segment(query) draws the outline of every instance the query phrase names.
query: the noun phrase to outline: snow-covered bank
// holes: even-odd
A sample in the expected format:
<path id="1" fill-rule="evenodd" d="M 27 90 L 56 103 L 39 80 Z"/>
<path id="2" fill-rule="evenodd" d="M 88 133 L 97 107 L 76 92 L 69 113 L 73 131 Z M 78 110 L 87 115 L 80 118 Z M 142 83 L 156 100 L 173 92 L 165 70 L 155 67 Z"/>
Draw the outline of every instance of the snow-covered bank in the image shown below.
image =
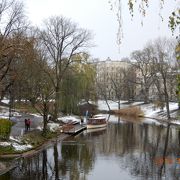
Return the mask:
<path id="1" fill-rule="evenodd" d="M 167 107 L 163 108 L 163 110 L 160 108 L 155 107 L 153 104 L 145 104 L 140 106 L 143 111 L 145 116 L 147 117 L 151 117 L 156 118 L 154 117 L 162 116 L 160 117 L 166 116 L 166 108 Z M 170 111 L 171 112 L 175 110 L 178 110 L 178 103 L 171 103 L 173 102 L 169 103 L 169 107 Z M 174 115 L 173 113 L 170 114 Z"/>
<path id="2" fill-rule="evenodd" d="M 143 104 L 143 102 L 134 102 L 130 104 L 126 103 L 126 101 L 121 101 L 121 108 L 125 108 L 131 106 L 139 106 L 143 112 L 144 113 L 144 117 L 148 117 L 153 119 L 145 119 L 144 121 L 155 123 L 160 123 L 154 119 L 157 119 L 166 120 L 166 108 L 162 109 L 154 106 L 155 105 L 151 103 L 149 104 Z M 171 116 L 171 117 L 176 118 L 177 120 L 171 122 L 178 125 L 180 124 L 180 120 L 178 119 L 177 118 L 177 115 L 176 110 L 178 110 L 178 103 L 170 102 L 169 105 Z M 100 110 L 104 110 L 108 111 L 109 110 L 107 105 L 105 101 L 99 100 L 98 103 L 98 109 Z M 117 110 L 118 108 L 118 104 L 117 102 L 109 101 L 108 102 L 111 109 L 112 110 Z"/>
<path id="3" fill-rule="evenodd" d="M 9 119 L 9 109 L 5 108 L 7 107 L 2 107 L 1 105 L 0 110 L 0 118 L 3 119 Z M 11 116 L 10 119 L 13 120 L 16 118 L 14 117 L 21 117 L 21 114 L 17 112 L 11 112 Z"/>
<path id="4" fill-rule="evenodd" d="M 32 148 L 32 145 L 28 144 L 22 144 L 22 143 L 20 139 L 15 139 L 14 137 L 10 137 L 9 140 L 9 141 L 4 142 L 0 142 L 0 146 L 5 147 L 11 147 L 15 149 L 13 150 L 20 151 L 24 151 Z"/>

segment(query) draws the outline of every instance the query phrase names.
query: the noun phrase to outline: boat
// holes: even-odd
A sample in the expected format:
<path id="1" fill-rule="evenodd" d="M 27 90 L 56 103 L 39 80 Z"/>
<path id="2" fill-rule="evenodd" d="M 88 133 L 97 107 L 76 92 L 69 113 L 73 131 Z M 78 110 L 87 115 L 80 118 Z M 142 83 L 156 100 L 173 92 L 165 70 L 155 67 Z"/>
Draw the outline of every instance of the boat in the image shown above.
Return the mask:
<path id="1" fill-rule="evenodd" d="M 88 118 L 86 127 L 88 128 L 86 129 L 101 128 L 106 127 L 107 126 L 107 122 L 105 117 L 101 115 L 96 115 L 91 118 Z"/>
<path id="2" fill-rule="evenodd" d="M 98 134 L 96 135 L 103 134 L 106 130 L 106 128 L 107 126 L 99 128 L 85 129 L 87 130 L 83 132 L 87 134 L 88 133 L 95 135 Z"/>

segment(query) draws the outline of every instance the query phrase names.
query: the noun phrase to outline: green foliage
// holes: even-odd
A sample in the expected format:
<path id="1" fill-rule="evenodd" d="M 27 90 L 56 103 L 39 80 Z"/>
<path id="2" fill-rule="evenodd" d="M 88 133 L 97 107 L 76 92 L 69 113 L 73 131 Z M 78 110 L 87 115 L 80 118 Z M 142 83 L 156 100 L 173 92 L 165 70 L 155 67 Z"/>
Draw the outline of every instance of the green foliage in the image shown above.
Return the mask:
<path id="1" fill-rule="evenodd" d="M 9 137 L 11 130 L 11 126 L 14 124 L 12 122 L 6 119 L 0 119 L 0 139 L 5 140 L 9 139 Z"/>
<path id="2" fill-rule="evenodd" d="M 0 155 L 9 154 L 13 154 L 18 152 L 15 150 L 13 146 L 4 146 L 6 147 L 0 146 Z"/>
<path id="3" fill-rule="evenodd" d="M 180 66 L 180 41 L 177 45 L 175 50 L 176 54 L 176 58 Z"/>
<path id="4" fill-rule="evenodd" d="M 171 29 L 173 33 L 178 26 L 179 26 L 180 22 L 180 9 L 176 9 L 178 10 L 172 12 L 171 16 L 169 18 L 169 26 Z"/>
<path id="5" fill-rule="evenodd" d="M 132 17 L 133 15 L 133 13 L 134 5 L 132 0 L 129 0 L 128 2 L 129 10 Z"/>
<path id="6" fill-rule="evenodd" d="M 35 132 L 31 133 L 33 132 L 28 133 L 23 136 L 22 142 L 30 144 L 34 146 L 35 147 L 36 147 L 42 144 L 46 139 L 43 137 L 41 132 L 37 131 L 38 132 Z"/>
<path id="7" fill-rule="evenodd" d="M 71 68 L 66 72 L 66 76 L 64 78 L 62 82 L 61 93 L 61 107 L 62 112 L 67 113 L 79 114 L 78 103 L 83 99 L 85 99 L 87 101 L 91 99 L 92 100 L 94 100 L 96 96 L 95 93 L 95 77 L 96 73 L 94 67 L 90 64 L 85 61 L 83 62 L 79 60 L 78 63 L 76 60 L 76 64 L 73 64 Z"/>
<path id="8" fill-rule="evenodd" d="M 160 10 L 163 9 L 164 5 L 167 0 L 159 0 L 155 1 L 149 0 L 138 0 L 140 1 L 134 0 L 128 0 L 127 3 L 127 7 L 128 5 L 130 15 L 133 17 L 135 13 L 135 10 L 138 9 L 139 13 L 142 17 L 145 17 L 147 14 L 147 10 L 150 6 L 151 3 L 159 3 L 159 8 Z M 122 19 L 123 19 L 122 2 L 125 2 L 122 0 L 110 0 L 107 2 L 109 2 L 111 9 L 111 10 L 115 11 L 115 13 L 117 17 L 118 26 L 117 41 L 118 45 L 121 45 L 123 36 Z M 171 17 L 170 15 L 168 25 L 172 32 L 173 33 L 174 33 L 176 29 L 177 31 L 179 30 L 180 20 L 180 9 L 178 8 L 176 8 L 176 10 L 172 12 Z M 163 16 L 158 10 L 157 14 L 159 14 L 159 15 L 163 22 L 164 18 Z M 143 24 L 143 21 L 141 21 L 141 24 Z M 177 36 L 179 37 L 179 33 Z"/>
<path id="9" fill-rule="evenodd" d="M 37 113 L 37 110 L 33 108 L 31 104 L 28 102 L 16 102 L 15 104 L 15 108 L 22 112 L 27 113 L 25 112 L 32 113 Z"/>

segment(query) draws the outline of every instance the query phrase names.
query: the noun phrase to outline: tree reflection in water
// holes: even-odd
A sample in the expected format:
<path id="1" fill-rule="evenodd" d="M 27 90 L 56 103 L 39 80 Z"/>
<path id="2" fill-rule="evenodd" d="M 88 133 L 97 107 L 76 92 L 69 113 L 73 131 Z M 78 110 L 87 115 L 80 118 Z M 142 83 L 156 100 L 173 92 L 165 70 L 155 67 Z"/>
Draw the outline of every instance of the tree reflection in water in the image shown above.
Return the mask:
<path id="1" fill-rule="evenodd" d="M 111 143 L 110 148 L 111 146 L 111 150 L 107 149 L 111 153 L 116 151 L 116 154 L 119 154 L 123 160 L 123 163 L 120 164 L 121 167 L 129 168 L 132 175 L 137 176 L 144 177 L 141 179 L 146 179 L 151 178 L 156 179 L 156 178 L 160 179 L 165 176 L 168 179 L 178 179 L 180 176 L 180 162 L 177 162 L 177 160 L 180 156 L 179 135 L 179 131 L 175 128 L 170 128 L 170 125 L 168 123 L 167 128 L 161 125 L 161 126 L 142 124 L 132 124 L 127 123 L 122 125 L 116 126 L 112 126 L 111 135 L 108 136 L 115 137 L 116 144 L 114 148 Z M 174 162 L 167 161 L 167 159 L 172 159 Z M 160 159 L 161 161 L 157 163 L 155 160 Z M 122 142 L 119 141 L 119 137 L 123 137 L 121 139 Z M 171 136 L 168 135 L 171 134 Z"/>
<path id="2" fill-rule="evenodd" d="M 171 174 L 174 179 L 179 179 L 180 175 L 180 163 L 179 159 L 180 155 L 179 149 L 180 151 L 180 147 L 177 143 L 178 148 L 177 149 L 174 143 L 173 145 L 170 141 L 169 135 L 170 137 L 170 134 L 172 139 L 172 132 L 170 128 L 170 123 L 168 123 L 167 126 L 167 131 L 164 144 L 164 149 L 161 161 L 160 166 L 158 173 L 158 179 L 160 179 L 165 175 L 167 170 L 170 169 L 171 169 Z M 170 149 L 174 150 L 174 152 L 173 151 L 171 153 Z M 179 136 L 177 136 L 178 138 L 178 143 L 179 139 Z M 170 147 L 168 147 L 168 144 L 170 144 Z M 178 133 L 179 134 L 179 130 Z M 174 155 L 172 154 L 174 153 Z"/>
<path id="3" fill-rule="evenodd" d="M 30 179 L 37 180 L 42 179 L 44 180 L 49 179 L 80 180 L 92 179 L 88 174 L 93 174 L 96 179 L 102 179 L 103 174 L 97 175 L 96 165 L 100 157 L 104 160 L 108 159 L 108 163 L 113 163 L 113 158 L 114 156 L 119 168 L 119 175 L 124 171 L 128 171 L 130 178 L 147 179 L 162 179 L 166 176 L 166 179 L 178 179 L 180 176 L 180 164 L 178 164 L 176 160 L 180 157 L 180 129 L 167 125 L 159 125 L 151 124 L 153 125 L 144 124 L 140 121 L 136 123 L 125 121 L 117 117 L 111 116 L 109 122 L 107 129 L 94 132 L 85 131 L 85 132 L 77 136 L 69 138 L 60 143 L 58 142 L 35 156 L 23 159 L 18 162 L 18 167 L 5 175 L 4 174 L 5 179 Z M 115 169 L 108 169 L 109 171 L 103 173 L 107 173 L 113 176 Z M 166 159 L 171 159 L 172 163 Z"/>

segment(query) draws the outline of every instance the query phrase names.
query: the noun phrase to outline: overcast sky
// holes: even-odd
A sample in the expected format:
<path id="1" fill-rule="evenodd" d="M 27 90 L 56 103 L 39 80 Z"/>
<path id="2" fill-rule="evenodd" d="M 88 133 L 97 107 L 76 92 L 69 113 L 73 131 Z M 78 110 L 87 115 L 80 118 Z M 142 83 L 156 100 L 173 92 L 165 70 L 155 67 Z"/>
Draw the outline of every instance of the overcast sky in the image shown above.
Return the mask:
<path id="1" fill-rule="evenodd" d="M 107 0 L 24 0 L 25 4 L 26 13 L 33 25 L 41 26 L 43 20 L 51 16 L 58 15 L 62 15 L 68 18 L 70 18 L 75 22 L 81 27 L 92 31 L 94 35 L 94 39 L 93 41 L 96 47 L 90 49 L 89 51 L 92 57 L 97 58 L 104 60 L 109 57 L 113 60 L 119 60 L 124 57 L 128 57 L 132 51 L 142 49 L 145 44 L 149 41 L 161 36 L 172 37 L 172 33 L 168 27 L 168 17 L 175 8 L 179 5 L 177 0 L 165 0 L 164 8 L 161 11 L 162 16 L 164 17 L 164 21 L 162 22 L 158 14 L 160 12 L 159 7 L 159 0 L 151 0 L 152 4 L 150 6 L 147 11 L 147 15 L 143 22 L 144 22 L 142 27 L 141 23 L 142 17 L 136 12 L 138 8 L 137 7 L 135 11 L 133 21 L 130 15 L 127 5 L 128 0 L 122 0 L 124 4 L 122 8 L 123 10 L 123 30 L 124 36 L 122 44 L 120 47 L 120 52 L 116 42 L 117 36 L 118 24 L 116 20 L 116 17 L 114 12 L 110 10 L 110 6 Z"/>

